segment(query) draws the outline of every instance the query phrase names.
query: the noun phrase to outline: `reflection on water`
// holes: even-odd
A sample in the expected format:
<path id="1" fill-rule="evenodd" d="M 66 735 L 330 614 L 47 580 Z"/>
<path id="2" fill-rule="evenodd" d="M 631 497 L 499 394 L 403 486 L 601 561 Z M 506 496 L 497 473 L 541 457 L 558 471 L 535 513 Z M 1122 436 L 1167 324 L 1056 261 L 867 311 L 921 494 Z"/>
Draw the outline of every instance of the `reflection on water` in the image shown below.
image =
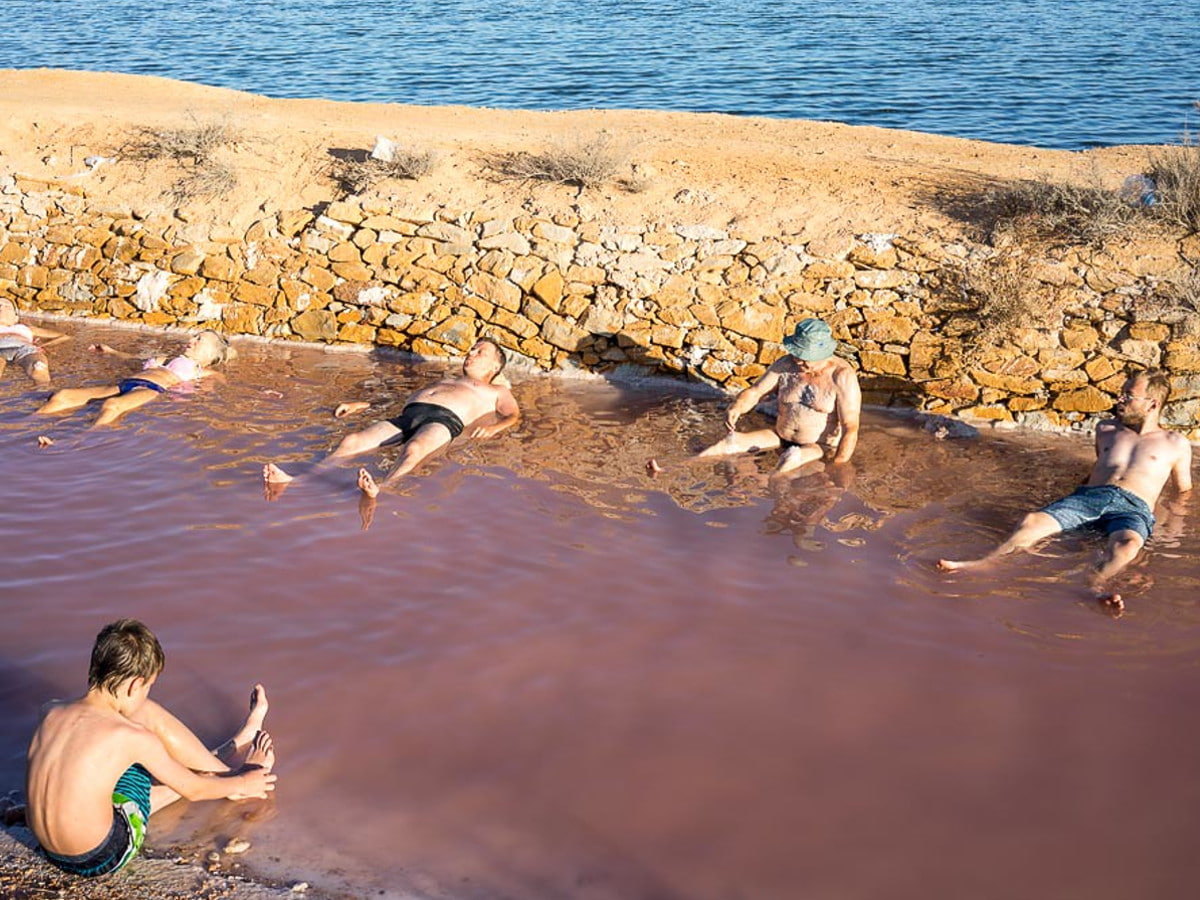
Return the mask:
<path id="1" fill-rule="evenodd" d="M 0 377 L 0 455 L 6 467 L 0 582 L 7 624 L 0 636 L 0 788 L 19 784 L 25 742 L 41 700 L 82 688 L 90 639 L 102 623 L 123 614 L 144 618 L 163 638 L 169 665 L 155 692 L 208 738 L 224 737 L 237 720 L 247 685 L 262 679 L 272 691 L 271 726 L 280 749 L 280 788 L 273 808 L 244 823 L 233 808 L 195 809 L 157 825 L 158 840 L 195 831 L 205 841 L 248 830 L 255 844 L 247 864 L 325 885 L 348 883 L 352 896 L 667 898 L 1181 896 L 1192 881 L 1189 849 L 1200 822 L 1193 772 L 1200 628 L 1193 529 L 1164 529 L 1128 575 L 1131 612 L 1115 622 L 1081 599 L 1078 575 L 1097 545 L 1073 536 L 983 574 L 942 577 L 929 564 L 940 555 L 980 552 L 1005 534 L 1025 510 L 1073 488 L 1090 461 L 1087 441 L 1026 435 L 940 442 L 895 416 L 869 414 L 852 472 L 804 471 L 786 484 L 770 478 L 772 454 L 687 466 L 685 456 L 719 432 L 724 401 L 708 394 L 529 376 L 515 386 L 527 420 L 494 442 L 460 442 L 381 502 L 363 532 L 352 466 L 292 486 L 274 503 L 262 498 L 261 463 L 302 464 L 320 457 L 363 420 L 334 421 L 331 409 L 345 398 L 386 402 L 429 380 L 444 367 L 297 348 L 246 346 L 221 383 L 179 401 L 155 401 L 112 430 L 88 432 L 93 410 L 50 421 L 29 416 L 40 400 L 19 378 Z M 113 380 L 129 365 L 79 351 L 89 341 L 163 347 L 164 339 L 93 327 L 54 359 L 62 385 Z M 668 465 L 654 480 L 642 468 L 651 455 Z M 363 460 L 378 473 L 393 461 L 382 453 Z"/>

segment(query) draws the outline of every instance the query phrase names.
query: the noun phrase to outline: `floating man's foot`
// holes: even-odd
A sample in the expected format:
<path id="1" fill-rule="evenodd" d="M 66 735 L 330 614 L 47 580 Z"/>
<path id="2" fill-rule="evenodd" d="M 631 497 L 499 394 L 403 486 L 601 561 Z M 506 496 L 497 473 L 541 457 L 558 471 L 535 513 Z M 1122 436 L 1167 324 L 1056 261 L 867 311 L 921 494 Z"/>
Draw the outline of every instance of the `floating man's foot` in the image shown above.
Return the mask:
<path id="1" fill-rule="evenodd" d="M 658 463 L 657 459 L 651 458 L 645 465 L 645 470 L 647 475 L 652 478 L 655 477 L 664 471 L 663 467 Z"/>
<path id="2" fill-rule="evenodd" d="M 364 495 L 370 498 L 376 498 L 380 489 L 370 472 L 364 468 L 359 470 L 358 476 L 357 485 Z"/>

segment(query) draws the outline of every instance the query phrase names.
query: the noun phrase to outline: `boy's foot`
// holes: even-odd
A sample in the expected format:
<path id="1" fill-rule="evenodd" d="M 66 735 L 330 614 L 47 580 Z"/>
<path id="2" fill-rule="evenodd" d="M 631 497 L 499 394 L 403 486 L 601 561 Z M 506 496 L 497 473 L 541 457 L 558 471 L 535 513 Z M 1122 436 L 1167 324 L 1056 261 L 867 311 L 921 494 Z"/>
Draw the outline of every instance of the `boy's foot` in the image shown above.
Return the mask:
<path id="1" fill-rule="evenodd" d="M 657 459 L 651 458 L 653 459 L 648 460 L 645 466 L 646 474 L 652 478 L 664 471 L 663 467 L 658 463 Z"/>
<path id="2" fill-rule="evenodd" d="M 245 765 L 261 767 L 269 771 L 273 769 L 275 758 L 272 737 L 265 731 L 260 731 L 255 736 L 245 761 Z"/>
<path id="3" fill-rule="evenodd" d="M 269 704 L 265 690 L 261 684 L 255 684 L 251 692 L 248 714 L 244 724 L 232 739 L 236 753 L 241 753 L 246 751 L 253 743 L 261 730 L 269 708 Z"/>
<path id="4" fill-rule="evenodd" d="M 369 471 L 364 468 L 359 470 L 357 485 L 364 495 L 370 498 L 374 498 L 378 495 L 380 488 Z"/>

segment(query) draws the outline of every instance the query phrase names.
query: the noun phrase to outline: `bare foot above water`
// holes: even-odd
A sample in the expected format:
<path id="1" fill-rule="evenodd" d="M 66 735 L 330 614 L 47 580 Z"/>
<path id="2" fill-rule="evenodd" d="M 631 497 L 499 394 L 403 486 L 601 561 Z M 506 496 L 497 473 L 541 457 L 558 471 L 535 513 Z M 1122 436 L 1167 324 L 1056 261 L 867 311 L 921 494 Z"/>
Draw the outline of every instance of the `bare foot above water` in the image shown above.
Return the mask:
<path id="1" fill-rule="evenodd" d="M 236 751 L 240 753 L 245 751 L 251 746 L 262 729 L 269 707 L 269 703 L 264 687 L 260 684 L 255 684 L 251 691 L 248 712 L 245 722 L 232 739 Z"/>
<path id="2" fill-rule="evenodd" d="M 255 766 L 271 771 L 275 762 L 275 756 L 273 744 L 273 740 L 267 731 L 259 731 L 255 736 L 245 761 L 245 766 Z"/>
<path id="3" fill-rule="evenodd" d="M 357 485 L 364 495 L 370 498 L 376 498 L 380 489 L 374 478 L 366 468 L 359 469 Z"/>
<path id="4" fill-rule="evenodd" d="M 936 564 L 936 567 L 943 572 L 951 572 L 971 569 L 980 566 L 983 560 L 963 560 L 963 561 L 944 559 L 939 559 Z"/>
<path id="5" fill-rule="evenodd" d="M 263 466 L 263 479 L 266 484 L 286 484 L 294 480 L 294 476 L 288 474 L 274 463 L 268 463 Z"/>
<path id="6" fill-rule="evenodd" d="M 652 458 L 646 462 L 645 467 L 646 474 L 650 477 L 655 477 L 664 471 L 664 469 L 655 458 Z"/>

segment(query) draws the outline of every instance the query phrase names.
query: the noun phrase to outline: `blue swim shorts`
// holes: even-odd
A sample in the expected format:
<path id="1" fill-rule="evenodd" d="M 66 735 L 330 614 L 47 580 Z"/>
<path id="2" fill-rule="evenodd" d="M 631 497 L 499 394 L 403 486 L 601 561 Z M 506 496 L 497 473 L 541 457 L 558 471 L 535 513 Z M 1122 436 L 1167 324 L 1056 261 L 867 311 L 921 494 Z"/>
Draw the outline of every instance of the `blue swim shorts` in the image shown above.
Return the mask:
<path id="1" fill-rule="evenodd" d="M 1150 537 L 1155 521 L 1152 511 L 1142 498 L 1122 488 L 1110 485 L 1081 486 L 1070 495 L 1046 506 L 1041 511 L 1051 516 L 1065 531 L 1085 526 L 1092 525 L 1109 534 L 1122 530 L 1136 531 L 1144 541 Z"/>

